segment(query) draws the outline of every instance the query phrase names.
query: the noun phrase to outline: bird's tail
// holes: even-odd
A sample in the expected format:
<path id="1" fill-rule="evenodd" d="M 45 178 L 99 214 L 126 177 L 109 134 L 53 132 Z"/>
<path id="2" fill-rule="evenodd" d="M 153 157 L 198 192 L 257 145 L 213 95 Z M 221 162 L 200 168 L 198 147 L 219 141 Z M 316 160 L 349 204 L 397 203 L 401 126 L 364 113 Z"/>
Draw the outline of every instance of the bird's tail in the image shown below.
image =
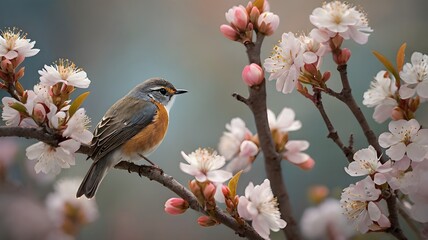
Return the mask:
<path id="1" fill-rule="evenodd" d="M 88 198 L 92 198 L 95 194 L 99 185 L 105 176 L 110 167 L 109 167 L 107 163 L 108 161 L 101 159 L 101 161 L 99 161 L 93 162 L 91 166 L 83 180 L 77 192 L 76 196 L 77 198 L 83 195 L 84 195 Z"/>

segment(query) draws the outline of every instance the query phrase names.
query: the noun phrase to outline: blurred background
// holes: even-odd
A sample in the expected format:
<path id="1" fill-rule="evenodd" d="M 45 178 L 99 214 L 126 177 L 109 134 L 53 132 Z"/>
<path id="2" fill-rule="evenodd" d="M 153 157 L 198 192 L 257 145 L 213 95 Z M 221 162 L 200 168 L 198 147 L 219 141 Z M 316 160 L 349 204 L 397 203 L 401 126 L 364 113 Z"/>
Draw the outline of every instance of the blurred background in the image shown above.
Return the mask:
<path id="1" fill-rule="evenodd" d="M 21 81 L 26 88 L 30 88 L 39 81 L 38 70 L 60 58 L 68 58 L 86 71 L 92 83 L 89 88 L 91 92 L 84 105 L 92 121 L 92 129 L 111 105 L 136 85 L 147 78 L 159 76 L 168 79 L 178 88 L 186 88 L 190 93 L 178 97 L 172 110 L 168 133 L 162 145 L 149 157 L 167 173 L 185 185 L 192 178 L 179 170 L 179 162 L 183 162 L 180 151 L 190 152 L 200 147 L 216 148 L 225 126 L 233 117 L 241 117 L 254 133 L 255 129 L 250 109 L 230 96 L 234 91 L 247 96 L 247 90 L 241 79 L 241 70 L 248 63 L 244 47 L 223 37 L 219 31 L 219 26 L 226 22 L 224 14 L 230 7 L 240 4 L 246 5 L 247 1 L 228 0 L 214 1 L 174 0 L 141 1 L 137 0 L 3 0 L 0 18 L 0 29 L 16 26 L 28 34 L 27 38 L 38 41 L 35 47 L 41 49 L 40 53 L 24 62 L 27 74 Z M 175 195 L 157 183 L 120 170 L 112 170 L 104 180 L 96 196 L 96 201 L 99 207 L 99 219 L 81 229 L 78 239 L 228 239 L 240 239 L 230 230 L 222 225 L 203 229 L 195 221 L 200 214 L 190 211 L 178 216 L 170 216 L 164 212 L 164 202 Z M 369 24 L 374 30 L 365 46 L 361 46 L 350 41 L 343 43 L 353 52 L 349 65 L 349 75 L 355 98 L 360 103 L 374 76 L 383 68 L 371 53 L 374 49 L 395 61 L 395 53 L 403 42 L 407 42 L 406 63 L 414 51 L 428 53 L 426 24 L 428 20 L 426 1 L 379 0 L 375 1 L 350 1 L 363 9 L 368 14 Z M 293 108 L 296 113 L 296 118 L 302 122 L 304 128 L 290 134 L 290 139 L 310 141 L 311 145 L 307 152 L 316 160 L 316 166 L 310 171 L 303 171 L 285 161 L 282 166 L 295 217 L 299 220 L 304 209 L 310 205 L 307 195 L 307 188 L 318 183 L 329 187 L 333 196 L 340 196 L 340 190 L 359 179 L 349 177 L 343 170 L 348 162 L 333 142 L 326 138 L 327 130 L 317 110 L 311 103 L 295 92 L 286 96 L 275 91 L 275 82 L 268 82 L 268 107 L 278 114 L 284 106 Z M 16 187 L 20 200 L 32 202 L 21 206 L 34 206 L 31 211 L 18 207 L 16 211 L 10 211 L 11 204 L 17 202 L 10 195 L 0 194 L 0 238 L 17 236 L 14 232 L 29 231 L 42 223 L 46 217 L 41 210 L 47 194 L 53 189 L 48 177 L 34 177 L 29 175 L 25 150 L 35 140 L 20 140 L 18 154 L 14 163 L 8 167 L 7 177 Z M 290 1 L 270 0 L 271 11 L 280 16 L 280 26 L 273 36 L 266 38 L 261 57 L 266 59 L 283 32 L 307 33 L 313 28 L 308 19 L 313 9 L 320 6 L 323 1 Z M 328 112 L 343 139 L 347 139 L 351 132 L 355 137 L 355 149 L 368 146 L 351 113 L 339 102 L 326 96 L 324 100 Z M 249 181 L 259 184 L 266 178 L 263 161 L 259 156 L 251 171 L 241 177 L 238 193 L 242 194 Z M 65 170 L 53 180 L 69 177 L 83 177 L 90 165 L 83 155 L 78 155 L 76 166 Z M 377 134 L 387 131 L 387 124 L 377 125 L 371 118 L 373 110 L 360 105 Z M 328 56 L 323 63 L 323 70 L 332 69 L 333 75 L 329 84 L 338 90 L 338 75 Z M 417 113 L 418 120 L 425 126 L 428 122 L 428 114 L 424 105 Z M 282 232 L 270 234 L 273 239 L 283 239 Z M 84 91 L 77 90 L 73 98 Z M 391 239 L 383 234 L 381 239 Z M 32 212 L 25 215 L 18 211 Z"/>

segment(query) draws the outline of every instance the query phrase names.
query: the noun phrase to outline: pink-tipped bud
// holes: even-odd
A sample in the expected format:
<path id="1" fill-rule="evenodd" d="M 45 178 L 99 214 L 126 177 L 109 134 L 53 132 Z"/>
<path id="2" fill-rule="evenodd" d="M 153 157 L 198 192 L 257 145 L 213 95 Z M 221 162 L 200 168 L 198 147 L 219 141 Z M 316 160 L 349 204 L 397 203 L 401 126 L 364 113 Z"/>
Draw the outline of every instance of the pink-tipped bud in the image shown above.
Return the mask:
<path id="1" fill-rule="evenodd" d="M 251 87 L 251 86 L 260 84 L 263 80 L 264 78 L 264 74 L 262 68 L 258 65 L 254 63 L 251 64 L 246 66 L 245 66 L 242 72 L 242 78 L 244 82 L 245 83 L 249 86 Z"/>
<path id="2" fill-rule="evenodd" d="M 230 194 L 231 194 L 229 187 L 225 185 L 222 185 L 222 189 L 221 189 L 223 194 L 225 198 L 226 199 L 230 198 Z"/>
<path id="3" fill-rule="evenodd" d="M 392 110 L 391 114 L 391 118 L 396 121 L 399 120 L 404 119 L 404 115 L 402 110 L 400 109 L 402 108 L 396 107 Z"/>
<path id="4" fill-rule="evenodd" d="M 271 12 L 265 12 L 261 14 L 258 19 L 257 25 L 259 32 L 260 32 L 268 36 L 272 35 L 278 27 L 279 26 L 279 22 L 280 20 L 278 15 L 274 14 Z"/>
<path id="5" fill-rule="evenodd" d="M 309 188 L 308 193 L 308 197 L 310 201 L 317 204 L 322 202 L 328 195 L 329 193 L 329 189 L 325 186 L 321 185 L 317 185 Z"/>
<path id="6" fill-rule="evenodd" d="M 259 147 L 253 142 L 248 140 L 244 140 L 241 144 L 240 147 L 240 151 L 239 156 L 242 157 L 252 157 L 256 155 L 259 151 Z"/>
<path id="7" fill-rule="evenodd" d="M 259 16 L 260 16 L 260 12 L 258 8 L 256 7 L 252 7 L 250 13 L 250 22 L 256 25 L 257 25 Z"/>
<path id="8" fill-rule="evenodd" d="M 218 224 L 217 221 L 212 218 L 208 216 L 204 216 L 206 215 L 199 217 L 197 220 L 197 221 L 200 226 L 207 227 L 213 226 L 217 224 Z"/>
<path id="9" fill-rule="evenodd" d="M 316 64 L 310 63 L 312 64 L 306 64 L 304 65 L 304 69 L 313 76 L 316 76 L 318 72 L 318 69 Z"/>
<path id="10" fill-rule="evenodd" d="M 205 199 L 208 200 L 214 199 L 215 191 L 216 193 L 216 188 L 214 184 L 212 183 L 208 183 L 204 188 L 203 192 L 204 196 Z"/>
<path id="11" fill-rule="evenodd" d="M 189 206 L 188 202 L 181 198 L 171 198 L 167 200 L 165 204 L 165 212 L 172 215 L 176 215 L 184 213 L 189 207 Z"/>
<path id="12" fill-rule="evenodd" d="M 247 26 L 249 22 L 249 18 L 246 8 L 241 5 L 237 6 L 235 6 L 228 10 L 225 15 L 226 19 L 229 23 L 240 31 L 245 32 L 247 28 Z"/>
<path id="13" fill-rule="evenodd" d="M 46 115 L 46 110 L 43 104 L 39 103 L 36 103 L 33 110 L 33 117 L 37 123 L 43 123 L 45 121 Z"/>
<path id="14" fill-rule="evenodd" d="M 336 63 L 338 65 L 343 65 L 347 64 L 347 63 L 351 56 L 351 51 L 347 48 L 343 48 L 339 53 L 335 54 L 333 54 L 333 59 Z"/>
<path id="15" fill-rule="evenodd" d="M 224 24 L 220 26 L 220 30 L 223 35 L 227 38 L 233 41 L 237 41 L 239 38 L 240 37 L 238 32 L 233 28 L 229 25 Z"/>
<path id="16" fill-rule="evenodd" d="M 325 71 L 327 72 L 324 72 L 322 79 L 322 80 L 324 83 L 328 81 L 329 80 L 331 76 L 331 72 L 329 71 Z"/>
<path id="17" fill-rule="evenodd" d="M 296 165 L 299 167 L 304 170 L 310 170 L 314 167 L 315 163 L 315 161 L 311 158 L 309 158 L 309 159 L 302 163 Z"/>

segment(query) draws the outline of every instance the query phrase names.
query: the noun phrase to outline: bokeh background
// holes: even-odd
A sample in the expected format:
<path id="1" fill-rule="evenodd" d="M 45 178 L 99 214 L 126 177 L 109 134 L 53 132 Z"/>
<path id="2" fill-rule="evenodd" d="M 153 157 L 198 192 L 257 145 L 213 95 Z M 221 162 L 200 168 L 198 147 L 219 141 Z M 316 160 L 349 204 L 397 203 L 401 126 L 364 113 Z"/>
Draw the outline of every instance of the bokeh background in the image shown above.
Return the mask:
<path id="1" fill-rule="evenodd" d="M 68 58 L 84 69 L 92 82 L 89 89 L 91 93 L 84 106 L 92 120 L 92 129 L 112 104 L 136 85 L 145 79 L 157 76 L 166 78 L 178 88 L 185 88 L 190 92 L 178 98 L 171 112 L 170 128 L 163 143 L 151 157 L 163 170 L 184 184 L 191 178 L 179 170 L 180 151 L 190 152 L 199 147 L 209 147 L 216 148 L 225 126 L 232 118 L 238 116 L 245 120 L 253 133 L 255 129 L 250 109 L 230 97 L 233 92 L 247 95 L 247 90 L 240 77 L 241 71 L 247 60 L 244 47 L 223 37 L 219 31 L 219 26 L 225 22 L 224 14 L 231 6 L 248 2 L 233 0 L 206 1 L 188 0 L 159 0 L 155 1 L 127 0 L 2 0 L 0 18 L 0 28 L 16 26 L 28 34 L 28 38 L 37 41 L 36 48 L 41 49 L 40 53 L 25 62 L 26 74 L 21 83 L 28 89 L 38 82 L 38 70 L 60 58 Z M 78 239 L 240 239 L 231 230 L 223 226 L 204 228 L 198 226 L 196 219 L 199 215 L 191 210 L 180 216 L 168 216 L 163 210 L 165 200 L 176 195 L 156 183 L 121 170 L 112 170 L 105 179 L 98 192 L 95 200 L 99 206 L 100 216 L 98 220 L 82 229 Z M 375 49 L 394 60 L 396 51 L 403 42 L 407 42 L 407 62 L 413 50 L 428 54 L 427 35 L 427 1 L 378 0 L 374 1 L 349 1 L 365 10 L 368 16 L 370 26 L 375 30 L 364 47 L 348 41 L 343 46 L 350 48 L 353 54 L 349 64 L 349 74 L 354 95 L 358 102 L 362 102 L 362 95 L 377 72 L 383 68 L 371 53 Z M 305 139 L 311 142 L 308 152 L 316 161 L 316 167 L 310 171 L 303 171 L 288 163 L 283 162 L 283 172 L 289 192 L 295 217 L 299 219 L 304 209 L 310 205 L 306 193 L 308 187 L 317 184 L 327 185 L 336 197 L 342 188 L 357 180 L 348 176 L 343 169 L 348 163 L 337 147 L 326 137 L 327 131 L 319 114 L 311 103 L 295 92 L 286 96 L 275 91 L 274 82 L 268 82 L 268 107 L 278 114 L 284 106 L 293 108 L 304 127 L 299 131 L 290 133 L 291 139 Z M 265 59 L 283 32 L 308 33 L 312 28 L 308 17 L 313 9 L 321 5 L 323 1 L 314 0 L 296 1 L 270 0 L 271 11 L 279 15 L 281 20 L 279 28 L 274 35 L 265 40 L 262 54 Z M 52 191 L 52 184 L 38 184 L 28 175 L 24 149 L 34 140 L 23 140 L 15 164 L 9 168 L 8 177 L 36 205 L 43 205 L 47 193 Z M 352 132 L 355 136 L 355 148 L 367 147 L 357 123 L 342 104 L 326 96 L 324 100 L 327 110 L 340 134 L 345 140 Z M 0 237 L 10 236 L 12 225 L 23 231 L 44 221 L 44 214 L 24 219 L 4 213 L 11 205 L 3 194 L 0 198 Z M 259 157 L 251 171 L 242 176 L 239 188 L 241 195 L 249 180 L 259 185 L 265 177 L 263 161 Z M 83 177 L 90 165 L 90 161 L 84 161 L 84 156 L 79 155 L 76 166 L 62 172 L 55 180 L 70 176 Z M 331 69 L 333 73 L 330 85 L 338 89 L 338 75 L 328 56 L 323 63 L 323 69 Z M 387 124 L 377 125 L 371 118 L 372 110 L 361 105 L 370 123 L 378 134 L 387 130 Z M 427 109 L 424 105 L 416 116 L 426 126 L 428 119 Z M 282 239 L 282 233 L 273 233 L 271 238 Z M 76 91 L 75 97 L 83 91 Z"/>

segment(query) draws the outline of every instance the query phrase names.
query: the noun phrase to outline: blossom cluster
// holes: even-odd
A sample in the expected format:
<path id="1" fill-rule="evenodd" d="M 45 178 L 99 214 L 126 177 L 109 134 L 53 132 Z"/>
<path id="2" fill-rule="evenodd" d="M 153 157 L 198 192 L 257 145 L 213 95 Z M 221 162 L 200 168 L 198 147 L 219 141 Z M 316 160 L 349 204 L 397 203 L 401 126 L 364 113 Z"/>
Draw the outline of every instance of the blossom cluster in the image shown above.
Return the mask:
<path id="1" fill-rule="evenodd" d="M 231 40 L 235 41 L 239 41 L 243 43 L 252 42 L 253 31 L 269 36 L 272 35 L 277 28 L 279 24 L 279 17 L 275 14 L 270 11 L 270 7 L 268 1 L 264 0 L 257 0 L 253 2 L 249 1 L 246 7 L 241 5 L 233 7 L 226 12 L 225 15 L 228 24 L 224 24 L 220 26 L 220 30 L 225 37 Z"/>
<path id="2" fill-rule="evenodd" d="M 413 118 L 421 102 L 425 102 L 428 98 L 428 55 L 418 52 L 414 52 L 411 57 L 411 63 L 407 63 L 402 66 L 397 66 L 402 69 L 397 76 L 397 74 L 392 74 L 388 71 L 383 70 L 378 73 L 370 85 L 370 89 L 365 92 L 363 104 L 369 107 L 375 107 L 373 117 L 375 121 L 381 123 L 390 118 L 394 120 L 405 119 L 409 120 L 409 119 Z"/>
<path id="3" fill-rule="evenodd" d="M 264 61 L 264 67 L 266 72 L 270 73 L 269 80 L 276 80 L 276 87 L 277 91 L 287 94 L 292 92 L 294 88 L 299 87 L 300 83 L 309 84 L 321 88 L 330 77 L 329 71 L 322 75 L 319 70 L 322 62 L 322 58 L 327 52 L 332 52 L 334 61 L 339 65 L 346 64 L 352 54 L 347 48 L 341 49 L 342 42 L 346 39 L 352 39 L 360 44 L 365 44 L 372 29 L 368 25 L 367 17 L 360 11 L 346 3 L 338 1 L 333 1 L 324 4 L 323 6 L 314 10 L 309 18 L 311 23 L 316 27 L 309 34 L 309 36 L 304 35 L 296 36 L 293 32 L 283 33 L 280 41 L 273 49 L 272 55 Z"/>
<path id="4" fill-rule="evenodd" d="M 3 107 L 2 118 L 7 126 L 32 127 L 44 127 L 48 132 L 56 134 L 62 137 L 57 147 L 52 146 L 42 142 L 37 143 L 27 148 L 26 155 L 31 160 L 37 160 L 35 167 L 36 172 L 52 173 L 56 174 L 60 172 L 61 168 L 68 168 L 76 163 L 74 153 L 78 150 L 81 144 L 89 144 L 93 136 L 88 129 L 89 120 L 83 108 L 79 108 L 86 94 L 82 95 L 72 103 L 70 97 L 76 88 L 88 88 L 90 81 L 85 72 L 70 61 L 61 59 L 52 65 L 45 65 L 43 69 L 39 71 L 40 77 L 40 83 L 34 86 L 33 90 L 24 90 L 19 82 L 24 73 L 23 67 L 19 71 L 15 70 L 23 60 L 38 53 L 39 49 L 33 49 L 35 42 L 30 42 L 19 30 L 5 30 L 0 38 L 0 52 L 1 62 L 0 77 L 3 81 L 2 88 L 10 91 L 12 97 L 3 97 L 2 102 Z"/>
<path id="5" fill-rule="evenodd" d="M 266 179 L 261 185 L 255 185 L 251 181 L 245 190 L 245 196 L 240 196 L 236 195 L 236 188 L 240 173 L 234 176 L 227 186 L 222 184 L 233 177 L 230 171 L 220 169 L 225 165 L 226 161 L 224 156 L 218 155 L 214 150 L 200 148 L 189 154 L 182 152 L 183 157 L 187 163 L 180 163 L 180 170 L 196 178 L 189 183 L 189 188 L 196 197 L 201 205 L 209 212 L 215 209 L 216 205 L 216 201 L 226 203 L 227 211 L 233 218 L 242 218 L 246 220 L 252 221 L 252 226 L 259 235 L 265 239 L 269 239 L 270 230 L 274 231 L 278 231 L 286 226 L 286 222 L 280 218 L 280 214 L 277 201 L 272 192 L 270 185 L 270 181 Z M 178 198 L 171 198 L 165 204 L 165 211 L 170 214 L 183 214 L 190 205 L 184 199 Z M 217 220 L 213 217 L 209 216 L 202 216 L 197 219 L 199 224 L 206 227 L 218 224 Z"/>
<path id="6" fill-rule="evenodd" d="M 351 185 L 343 190 L 341 203 L 347 215 L 353 219 L 361 232 L 376 231 L 389 228 L 391 223 L 388 218 L 389 213 L 386 207 L 386 203 L 381 190 L 387 188 L 393 191 L 398 190 L 403 196 L 403 205 L 406 206 L 410 216 L 417 221 L 424 222 L 428 222 L 427 214 L 428 206 L 426 199 L 428 192 L 423 186 L 423 182 L 425 178 L 428 161 L 428 129 L 422 129 L 417 120 L 413 119 L 408 121 L 404 120 L 393 121 L 389 123 L 389 132 L 382 133 L 379 137 L 379 142 L 380 146 L 386 149 L 385 153 L 390 159 L 382 164 L 376 151 L 372 146 L 358 151 L 354 154 L 354 159 L 345 170 L 350 176 L 367 176 L 363 180 Z"/>
<path id="7" fill-rule="evenodd" d="M 224 132 L 220 139 L 218 147 L 219 153 L 223 155 L 229 162 L 225 169 L 231 172 L 237 172 L 241 170 L 245 172 L 249 171 L 258 154 L 260 151 L 258 137 L 251 132 L 246 126 L 244 121 L 239 118 L 234 118 L 226 126 L 227 131 Z M 282 158 L 298 166 L 303 169 L 311 169 L 314 165 L 314 160 L 307 154 L 303 152 L 309 148 L 309 142 L 302 140 L 289 140 L 289 132 L 299 130 L 301 127 L 301 122 L 295 119 L 295 112 L 290 108 L 283 108 L 279 115 L 276 117 L 274 113 L 270 110 L 267 111 L 268 121 L 277 152 L 281 154 Z"/>
<path id="8" fill-rule="evenodd" d="M 63 179 L 58 181 L 54 187 L 55 191 L 49 194 L 46 199 L 46 205 L 49 217 L 55 225 L 55 230 L 50 234 L 49 239 L 74 239 L 81 227 L 86 224 L 93 222 L 98 216 L 98 209 L 95 201 L 87 199 L 86 197 L 76 198 L 75 193 L 82 179 Z"/>

